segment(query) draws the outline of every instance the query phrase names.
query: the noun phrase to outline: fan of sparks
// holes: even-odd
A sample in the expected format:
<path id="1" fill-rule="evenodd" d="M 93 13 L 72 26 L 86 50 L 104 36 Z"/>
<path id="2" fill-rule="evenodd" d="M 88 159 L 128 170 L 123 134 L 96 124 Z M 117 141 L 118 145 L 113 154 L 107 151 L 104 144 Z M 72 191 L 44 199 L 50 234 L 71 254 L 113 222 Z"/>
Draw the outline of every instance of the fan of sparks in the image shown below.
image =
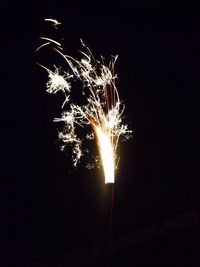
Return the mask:
<path id="1" fill-rule="evenodd" d="M 96 60 L 88 46 L 86 46 L 81 39 L 82 50 L 79 52 L 80 58 L 78 59 L 64 53 L 60 43 L 52 39 L 44 37 L 39 37 L 43 42 L 37 49 L 37 51 L 47 46 L 49 46 L 65 59 L 67 71 L 62 68 L 56 67 L 52 70 L 40 64 L 48 73 L 48 80 L 46 86 L 46 91 L 51 94 L 56 94 L 61 91 L 65 97 L 62 106 L 62 113 L 60 118 L 55 118 L 54 122 L 63 122 L 63 129 L 58 134 L 58 138 L 62 141 L 61 149 L 64 149 L 67 145 L 71 145 L 72 149 L 72 160 L 74 165 L 77 165 L 84 153 L 83 144 L 83 139 L 78 136 L 77 127 L 83 127 L 90 124 L 91 133 L 86 134 L 85 138 L 96 140 L 99 150 L 101 161 L 100 161 L 103 166 L 105 178 L 105 183 L 114 183 L 116 169 L 118 164 L 119 158 L 117 154 L 119 140 L 121 137 L 125 140 L 131 136 L 131 130 L 129 130 L 127 125 L 122 123 L 122 116 L 125 106 L 121 103 L 115 81 L 117 77 L 115 73 L 115 64 L 118 56 L 112 57 L 108 65 L 104 64 L 104 59 Z M 86 104 L 82 105 L 74 104 L 71 98 L 71 94 L 74 84 L 78 80 L 81 82 L 80 97 L 84 98 Z M 60 24 L 57 20 L 49 19 L 45 20 L 51 22 L 53 27 Z M 88 164 L 90 167 L 92 164 Z"/>

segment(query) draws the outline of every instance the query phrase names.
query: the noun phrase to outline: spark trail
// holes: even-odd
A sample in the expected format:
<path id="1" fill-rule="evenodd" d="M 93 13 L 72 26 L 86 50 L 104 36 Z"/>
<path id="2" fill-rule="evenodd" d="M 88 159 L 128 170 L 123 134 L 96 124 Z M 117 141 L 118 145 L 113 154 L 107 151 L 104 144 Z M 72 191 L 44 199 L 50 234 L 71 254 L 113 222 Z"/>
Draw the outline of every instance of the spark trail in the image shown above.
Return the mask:
<path id="1" fill-rule="evenodd" d="M 118 146 L 120 138 L 127 139 L 131 137 L 132 131 L 128 129 L 127 125 L 122 123 L 123 114 L 125 106 L 121 103 L 115 81 L 117 77 L 115 73 L 115 64 L 118 56 L 112 57 L 108 65 L 105 64 L 103 59 L 96 60 L 88 46 L 87 47 L 81 39 L 82 50 L 79 51 L 80 55 L 79 60 L 73 57 L 64 53 L 60 43 L 47 37 L 40 37 L 40 40 L 45 41 L 35 50 L 37 51 L 47 46 L 49 46 L 61 56 L 65 60 L 67 71 L 65 71 L 61 68 L 56 67 L 52 70 L 40 64 L 38 64 L 48 72 L 48 80 L 46 86 L 46 91 L 51 94 L 63 93 L 65 97 L 62 106 L 63 111 L 60 118 L 55 118 L 54 122 L 63 122 L 64 126 L 62 130 L 58 133 L 58 137 L 62 142 L 61 149 L 64 149 L 67 145 L 71 145 L 72 149 L 72 160 L 74 165 L 77 165 L 84 153 L 83 144 L 83 140 L 78 136 L 77 127 L 83 127 L 87 125 L 91 125 L 91 132 L 84 138 L 96 140 L 99 150 L 101 161 L 100 161 L 103 166 L 105 177 L 105 183 L 114 183 L 115 173 L 119 158 L 117 154 Z M 72 101 L 71 97 L 73 86 L 78 80 L 82 83 L 80 90 L 80 97 L 84 98 L 85 104 L 77 105 Z M 56 20 L 48 19 L 48 21 L 58 24 Z"/>

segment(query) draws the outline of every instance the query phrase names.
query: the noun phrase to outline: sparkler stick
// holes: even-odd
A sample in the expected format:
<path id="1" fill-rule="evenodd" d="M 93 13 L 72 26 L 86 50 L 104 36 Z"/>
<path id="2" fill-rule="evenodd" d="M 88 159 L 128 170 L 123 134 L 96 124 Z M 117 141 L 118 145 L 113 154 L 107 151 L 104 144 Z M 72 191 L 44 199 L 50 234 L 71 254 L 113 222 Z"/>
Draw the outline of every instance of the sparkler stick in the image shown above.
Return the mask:
<path id="1" fill-rule="evenodd" d="M 46 91 L 51 94 L 63 93 L 65 98 L 62 107 L 62 113 L 61 118 L 55 118 L 54 122 L 62 122 L 64 125 L 63 130 L 57 134 L 62 143 L 61 149 L 63 150 L 69 144 L 72 149 L 72 160 L 75 167 L 87 150 L 83 148 L 84 139 L 78 137 L 77 128 L 89 125 L 91 130 L 86 136 L 86 139 L 91 140 L 95 139 L 99 149 L 100 160 L 94 160 L 103 166 L 105 182 L 112 190 L 110 191 L 114 193 L 115 172 L 117 168 L 119 157 L 117 156 L 118 144 L 120 138 L 127 140 L 131 135 L 132 131 L 128 130 L 128 126 L 122 123 L 122 116 L 125 107 L 121 103 L 115 81 L 117 77 L 115 73 L 115 64 L 118 56 L 112 57 L 108 65 L 105 64 L 103 59 L 97 61 L 88 46 L 87 47 L 81 39 L 82 49 L 80 52 L 81 58 L 77 59 L 62 52 L 63 50 L 62 46 L 59 42 L 47 37 L 39 37 L 43 43 L 35 50 L 40 51 L 47 46 L 52 48 L 55 51 L 63 58 L 67 68 L 67 72 L 61 69 L 56 67 L 52 70 L 40 64 L 38 64 L 48 72 L 48 78 Z M 80 92 L 81 99 L 86 103 L 83 104 L 74 104 L 72 97 L 72 85 L 77 80 L 81 81 L 83 85 Z M 109 205 L 109 240 L 111 233 L 113 199 Z M 46 21 L 53 23 L 53 26 L 57 26 L 61 23 L 53 19 L 46 19 Z M 86 167 L 92 167 L 93 165 L 89 163 Z"/>
<path id="2" fill-rule="evenodd" d="M 105 185 L 105 191 L 104 202 L 105 200 L 104 207 L 104 222 L 103 226 L 104 226 L 102 238 L 103 238 L 102 243 L 102 257 L 100 265 L 102 267 L 109 267 L 111 263 L 111 252 L 112 246 L 111 248 L 112 234 L 112 218 L 113 214 L 114 196 L 114 183 L 109 183 Z"/>

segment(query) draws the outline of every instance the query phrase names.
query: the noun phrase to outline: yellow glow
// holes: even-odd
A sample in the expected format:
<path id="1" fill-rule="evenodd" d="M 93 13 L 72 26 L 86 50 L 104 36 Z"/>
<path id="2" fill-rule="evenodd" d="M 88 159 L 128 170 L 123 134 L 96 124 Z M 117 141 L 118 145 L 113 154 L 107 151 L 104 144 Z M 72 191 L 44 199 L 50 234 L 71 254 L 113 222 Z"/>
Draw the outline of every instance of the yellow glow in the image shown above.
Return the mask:
<path id="1" fill-rule="evenodd" d="M 101 157 L 104 171 L 105 179 L 105 183 L 114 183 L 114 157 L 113 148 L 109 135 L 106 134 L 99 126 L 95 127 L 96 132 L 99 144 L 100 152 Z"/>

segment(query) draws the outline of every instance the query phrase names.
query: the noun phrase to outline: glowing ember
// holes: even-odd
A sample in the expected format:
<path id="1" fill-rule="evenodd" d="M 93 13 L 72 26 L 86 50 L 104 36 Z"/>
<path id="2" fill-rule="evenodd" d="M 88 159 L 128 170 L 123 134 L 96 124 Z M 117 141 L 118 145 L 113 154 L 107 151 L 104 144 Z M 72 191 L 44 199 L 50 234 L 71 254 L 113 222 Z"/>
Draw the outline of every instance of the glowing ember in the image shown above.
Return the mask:
<path id="1" fill-rule="evenodd" d="M 82 57 L 79 60 L 72 57 L 61 52 L 62 48 L 60 43 L 49 38 L 44 37 L 40 37 L 40 39 L 48 42 L 40 45 L 37 51 L 46 46 L 49 45 L 65 59 L 68 67 L 68 73 L 59 68 L 57 68 L 53 71 L 39 64 L 41 66 L 48 72 L 47 92 L 53 94 L 61 91 L 64 93 L 65 99 L 62 108 L 66 108 L 62 113 L 62 117 L 54 119 L 54 121 L 64 123 L 63 129 L 58 136 L 62 141 L 62 149 L 64 149 L 66 145 L 71 145 L 72 149 L 72 157 L 75 167 L 84 153 L 82 146 L 83 141 L 77 136 L 76 127 L 78 126 L 91 125 L 91 132 L 85 136 L 89 140 L 96 138 L 98 143 L 100 153 L 101 161 L 103 165 L 105 177 L 105 183 L 114 183 L 114 175 L 118 160 L 117 154 L 118 142 L 120 137 L 127 139 L 131 136 L 131 132 L 126 125 L 122 124 L 122 114 L 124 110 L 124 106 L 122 106 L 117 89 L 115 85 L 115 80 L 117 77 L 114 72 L 114 68 L 117 57 L 113 57 L 108 66 L 105 65 L 103 59 L 100 61 L 95 59 L 89 48 L 81 40 L 83 51 L 80 51 Z M 72 83 L 76 80 L 80 80 L 83 84 L 82 89 L 82 97 L 86 103 L 79 105 L 72 103 L 71 96 Z M 47 21 L 56 22 L 56 20 L 48 19 Z"/>

